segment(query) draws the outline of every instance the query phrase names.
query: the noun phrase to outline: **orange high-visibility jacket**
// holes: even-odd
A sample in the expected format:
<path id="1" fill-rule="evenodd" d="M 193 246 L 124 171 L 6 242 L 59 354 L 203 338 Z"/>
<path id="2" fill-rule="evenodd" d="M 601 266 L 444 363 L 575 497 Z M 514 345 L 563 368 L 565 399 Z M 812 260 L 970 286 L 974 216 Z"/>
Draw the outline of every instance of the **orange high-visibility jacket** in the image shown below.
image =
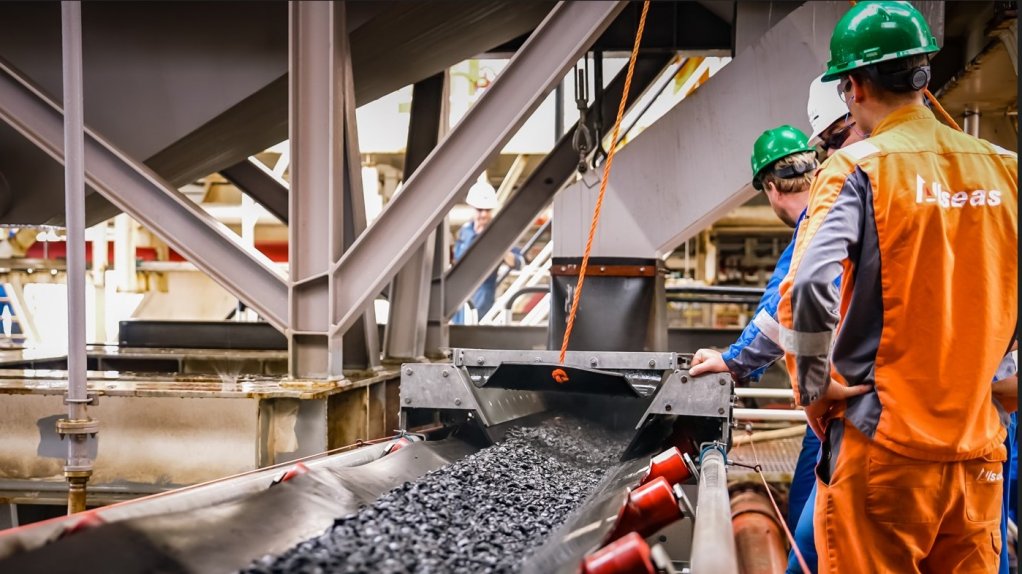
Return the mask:
<path id="1" fill-rule="evenodd" d="M 928 460 L 964 460 L 988 454 L 1004 440 L 1004 431 L 991 398 L 991 380 L 1015 335 L 1017 323 L 1017 155 L 939 123 L 926 107 L 906 105 L 885 118 L 868 139 L 846 147 L 824 163 L 811 189 L 809 211 L 799 231 L 792 267 L 782 285 L 778 314 L 781 340 L 798 401 L 804 405 L 822 396 L 832 379 L 847 385 L 874 384 L 874 391 L 849 400 L 843 416 L 867 436 L 901 455 Z M 832 283 L 842 274 L 840 294 Z"/>

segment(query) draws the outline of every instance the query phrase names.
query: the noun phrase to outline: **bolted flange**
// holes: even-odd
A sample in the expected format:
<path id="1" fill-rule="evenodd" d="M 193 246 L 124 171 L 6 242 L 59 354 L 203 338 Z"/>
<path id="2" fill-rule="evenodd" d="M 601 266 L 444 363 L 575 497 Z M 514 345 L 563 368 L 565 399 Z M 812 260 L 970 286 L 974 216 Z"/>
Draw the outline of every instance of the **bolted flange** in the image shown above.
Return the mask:
<path id="1" fill-rule="evenodd" d="M 88 418 L 86 419 L 59 419 L 56 423 L 56 431 L 62 438 L 66 435 L 90 435 L 95 436 L 99 430 L 99 421 L 96 419 Z"/>

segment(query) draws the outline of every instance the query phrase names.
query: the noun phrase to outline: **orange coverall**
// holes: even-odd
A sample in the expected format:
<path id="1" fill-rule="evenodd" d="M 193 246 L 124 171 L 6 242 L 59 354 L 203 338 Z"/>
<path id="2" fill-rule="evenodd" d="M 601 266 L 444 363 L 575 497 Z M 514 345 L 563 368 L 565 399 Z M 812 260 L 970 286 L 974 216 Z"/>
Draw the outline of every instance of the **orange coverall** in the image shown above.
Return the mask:
<path id="1" fill-rule="evenodd" d="M 912 105 L 895 110 L 876 127 L 870 138 L 847 147 L 825 162 L 811 190 L 808 215 L 799 231 L 792 267 L 780 290 L 781 340 L 798 401 L 804 405 L 824 395 L 828 384 L 873 385 L 873 391 L 851 399 L 833 412 L 817 471 L 816 538 L 821 572 L 997 572 L 1000 541 L 999 525 L 1005 432 L 991 397 L 991 379 L 1015 335 L 1017 323 L 1017 155 L 940 124 L 926 107 Z M 842 275 L 840 293 L 831 284 Z"/>

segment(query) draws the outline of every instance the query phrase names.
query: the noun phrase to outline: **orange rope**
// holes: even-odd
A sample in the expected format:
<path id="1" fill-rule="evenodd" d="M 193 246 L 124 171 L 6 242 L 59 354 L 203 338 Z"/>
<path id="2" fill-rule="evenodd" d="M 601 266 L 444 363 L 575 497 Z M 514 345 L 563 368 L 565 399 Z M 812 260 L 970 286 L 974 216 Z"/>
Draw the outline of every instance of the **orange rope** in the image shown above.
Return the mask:
<path id="1" fill-rule="evenodd" d="M 579 276 L 574 293 L 560 352 L 559 363 L 564 364 L 569 341 L 574 325 L 592 246 L 600 215 L 610 172 L 618 141 L 620 126 L 624 113 L 634 69 L 650 3 L 650 0 L 644 0 L 641 14 L 635 39 L 629 62 L 623 90 L 613 130 L 611 143 L 604 167 L 603 176 L 579 272 Z"/>
<path id="2" fill-rule="evenodd" d="M 777 517 L 777 521 L 782 527 L 800 566 L 803 574 L 810 574 L 810 570 L 800 550 L 797 545 L 793 535 L 787 525 L 783 515 L 780 510 L 772 494 L 772 490 L 767 481 L 763 473 L 759 458 L 753 441 L 749 442 L 754 454 L 756 469 L 766 489 L 767 493 Z"/>
<path id="3" fill-rule="evenodd" d="M 926 87 L 924 94 L 934 108 L 948 125 L 958 131 L 962 131 L 962 129 L 952 116 L 945 110 L 933 94 Z"/>
<path id="4" fill-rule="evenodd" d="M 943 107 L 927 87 L 924 90 L 924 95 L 941 117 L 946 124 L 958 131 L 962 131 L 962 129 L 956 121 Z M 849 0 L 849 2 L 853 7 L 857 4 L 856 0 Z"/>

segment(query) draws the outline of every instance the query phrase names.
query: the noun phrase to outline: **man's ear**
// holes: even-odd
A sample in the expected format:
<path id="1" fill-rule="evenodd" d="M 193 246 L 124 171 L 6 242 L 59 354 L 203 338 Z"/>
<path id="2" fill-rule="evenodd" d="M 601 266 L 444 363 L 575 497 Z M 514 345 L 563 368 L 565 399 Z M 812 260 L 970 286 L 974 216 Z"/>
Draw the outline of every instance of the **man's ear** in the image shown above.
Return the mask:
<path id="1" fill-rule="evenodd" d="M 772 182 L 764 182 L 764 191 L 770 194 L 775 194 L 779 193 L 776 185 Z"/>
<path id="2" fill-rule="evenodd" d="M 849 101 L 854 101 L 861 104 L 869 99 L 873 94 L 873 86 L 869 82 L 858 76 L 850 74 L 851 88 L 848 95 L 849 97 Z"/>

